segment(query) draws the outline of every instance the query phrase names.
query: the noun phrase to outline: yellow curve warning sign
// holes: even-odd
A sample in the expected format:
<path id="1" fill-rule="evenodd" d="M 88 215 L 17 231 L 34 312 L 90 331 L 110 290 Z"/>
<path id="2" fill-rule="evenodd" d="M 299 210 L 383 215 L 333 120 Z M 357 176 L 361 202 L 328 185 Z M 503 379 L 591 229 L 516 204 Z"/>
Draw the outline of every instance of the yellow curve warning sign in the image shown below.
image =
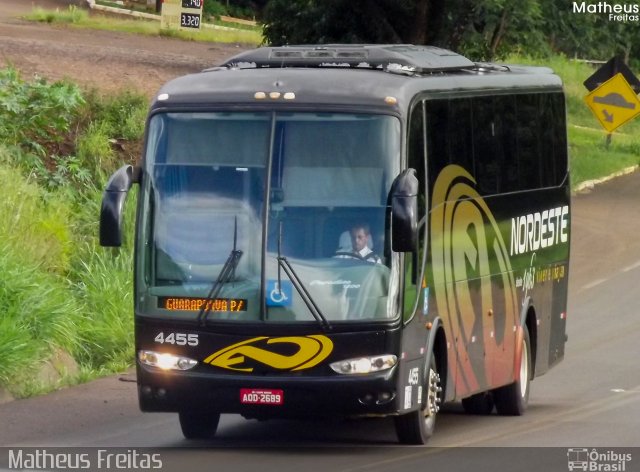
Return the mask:
<path id="1" fill-rule="evenodd" d="M 609 132 L 611 132 L 623 124 L 636 117 L 640 112 L 640 100 L 622 74 L 618 73 L 588 94 L 585 98 L 586 103 L 604 128 Z"/>

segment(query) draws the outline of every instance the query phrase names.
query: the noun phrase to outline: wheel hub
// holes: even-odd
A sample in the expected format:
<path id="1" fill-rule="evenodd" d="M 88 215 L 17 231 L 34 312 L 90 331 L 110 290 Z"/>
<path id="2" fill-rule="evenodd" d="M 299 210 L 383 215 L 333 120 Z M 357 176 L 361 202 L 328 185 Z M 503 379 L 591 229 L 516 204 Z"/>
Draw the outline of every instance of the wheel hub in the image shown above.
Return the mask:
<path id="1" fill-rule="evenodd" d="M 440 384 L 441 380 L 439 374 L 434 370 L 430 368 L 427 390 L 427 404 L 425 410 L 426 416 L 433 416 L 439 412 L 441 401 L 441 395 L 442 389 Z"/>

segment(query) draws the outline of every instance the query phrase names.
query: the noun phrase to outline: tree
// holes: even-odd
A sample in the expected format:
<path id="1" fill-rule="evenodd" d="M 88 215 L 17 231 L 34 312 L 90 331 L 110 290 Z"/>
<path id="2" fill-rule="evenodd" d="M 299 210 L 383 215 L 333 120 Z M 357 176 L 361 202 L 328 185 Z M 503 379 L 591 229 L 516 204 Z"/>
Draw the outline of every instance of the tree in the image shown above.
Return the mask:
<path id="1" fill-rule="evenodd" d="M 508 49 L 519 42 L 513 31 L 536 31 L 532 26 L 540 21 L 539 0 L 446 0 L 365 0 L 271 0 L 267 5 L 263 17 L 265 41 L 273 45 L 299 44 L 354 43 L 395 43 L 432 44 L 456 50 L 467 50 L 484 58 L 492 58 L 499 50 Z"/>
<path id="2" fill-rule="evenodd" d="M 338 43 L 397 43 L 406 42 L 402 34 L 411 24 L 414 0 L 270 0 L 264 12 L 264 34 L 266 42 L 273 45 L 295 44 Z"/>
<path id="3" fill-rule="evenodd" d="M 568 55 L 600 59 L 607 59 L 618 53 L 628 58 L 637 57 L 640 52 L 640 42 L 636 41 L 636 29 L 628 23 L 610 21 L 607 14 L 576 13 L 567 0 L 269 0 L 263 15 L 265 42 L 273 45 L 345 43 L 403 43 L 436 45 L 459 52 L 477 60 L 493 60 L 514 52 L 537 56 L 558 52 Z"/>

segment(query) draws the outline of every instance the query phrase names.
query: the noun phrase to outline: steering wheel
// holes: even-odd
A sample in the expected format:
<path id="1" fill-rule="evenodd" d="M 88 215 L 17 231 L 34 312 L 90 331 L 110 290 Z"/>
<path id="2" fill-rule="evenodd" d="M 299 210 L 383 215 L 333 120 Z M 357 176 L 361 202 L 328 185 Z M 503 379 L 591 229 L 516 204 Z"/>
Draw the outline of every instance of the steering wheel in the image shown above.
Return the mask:
<path id="1" fill-rule="evenodd" d="M 346 258 L 350 258 L 358 260 L 369 263 L 376 263 L 368 259 L 379 259 L 379 257 L 373 252 L 364 257 L 358 253 L 345 251 L 337 251 L 334 256 L 335 257 Z"/>
<path id="2" fill-rule="evenodd" d="M 339 257 L 346 257 L 356 259 L 358 259 L 362 261 L 365 261 L 365 257 L 364 259 L 360 254 L 352 252 L 346 251 L 337 251 L 334 255 L 334 257 L 338 256 Z"/>

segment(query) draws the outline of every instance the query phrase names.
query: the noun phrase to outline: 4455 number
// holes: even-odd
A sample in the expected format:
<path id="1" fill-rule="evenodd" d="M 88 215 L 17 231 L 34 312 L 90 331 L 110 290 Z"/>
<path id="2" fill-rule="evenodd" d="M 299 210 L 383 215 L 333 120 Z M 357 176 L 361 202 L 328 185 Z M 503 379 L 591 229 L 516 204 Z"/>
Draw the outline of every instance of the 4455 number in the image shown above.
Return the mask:
<path id="1" fill-rule="evenodd" d="M 166 337 L 164 332 L 161 332 L 154 338 L 154 342 L 162 344 L 169 344 L 181 346 L 198 346 L 199 342 L 198 334 L 177 333 L 171 332 L 166 334 Z"/>

